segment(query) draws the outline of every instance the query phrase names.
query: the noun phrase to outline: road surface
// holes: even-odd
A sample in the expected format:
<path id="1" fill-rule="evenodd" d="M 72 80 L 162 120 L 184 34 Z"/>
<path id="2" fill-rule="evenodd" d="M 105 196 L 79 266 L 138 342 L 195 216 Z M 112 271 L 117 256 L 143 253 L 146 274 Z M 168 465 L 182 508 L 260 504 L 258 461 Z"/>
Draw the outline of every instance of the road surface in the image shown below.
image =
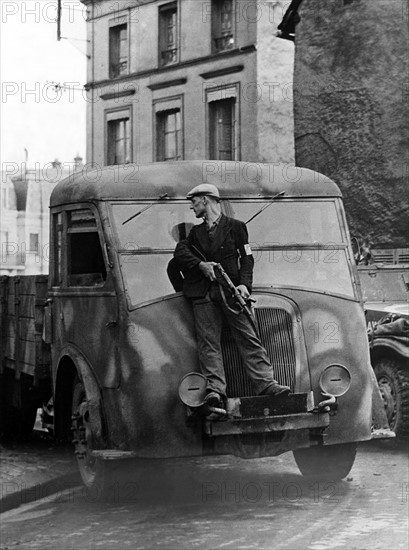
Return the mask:
<path id="1" fill-rule="evenodd" d="M 301 477 L 290 452 L 275 458 L 249 460 L 227 457 L 136 463 L 128 463 L 124 469 L 125 479 L 112 488 L 111 502 L 102 502 L 81 487 L 63 487 L 54 495 L 43 493 L 43 498 L 3 514 L 1 520 L 2 549 L 76 550 L 115 549 L 209 550 L 214 549 L 286 549 L 290 550 L 381 549 L 408 549 L 408 513 L 409 489 L 407 449 L 393 447 L 389 444 L 378 442 L 360 446 L 355 464 L 349 477 L 341 482 L 333 483 Z"/>

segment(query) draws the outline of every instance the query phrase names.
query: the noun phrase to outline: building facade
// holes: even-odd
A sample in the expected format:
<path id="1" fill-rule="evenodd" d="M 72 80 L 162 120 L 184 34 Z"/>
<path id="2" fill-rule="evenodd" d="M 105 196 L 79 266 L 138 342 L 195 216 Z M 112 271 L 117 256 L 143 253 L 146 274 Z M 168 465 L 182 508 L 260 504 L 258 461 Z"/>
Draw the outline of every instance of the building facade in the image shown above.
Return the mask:
<path id="1" fill-rule="evenodd" d="M 25 162 L 17 173 L 0 172 L 0 195 L 1 199 L 0 212 L 0 248 L 1 252 L 0 275 L 27 275 L 48 274 L 49 256 L 49 202 L 52 190 L 61 180 L 83 167 L 81 157 L 75 157 L 74 162 L 64 165 L 57 161 L 52 162 L 40 168 L 26 169 Z"/>
<path id="2" fill-rule="evenodd" d="M 384 1 L 380 0 L 305 0 L 301 2 L 293 0 L 291 7 L 298 8 L 300 20 L 295 33 L 294 99 L 295 149 L 296 164 L 317 170 L 335 180 L 342 189 L 351 233 L 361 240 L 365 239 L 377 248 L 408 247 L 409 193 L 409 141 L 408 76 L 409 72 L 408 37 L 408 3 L 397 0 Z"/>
<path id="3" fill-rule="evenodd" d="M 24 272 L 24 266 L 21 262 L 21 255 L 16 254 L 17 246 L 21 232 L 17 207 L 17 198 L 15 189 L 12 181 L 10 175 L 2 171 L 0 174 L 0 194 L 1 198 L 0 209 L 1 214 L 0 219 L 0 242 L 1 252 L 0 275 L 14 275 Z"/>
<path id="4" fill-rule="evenodd" d="M 88 62 L 87 85 L 87 161 L 101 165 L 114 165 L 123 163 L 203 159 L 294 162 L 292 99 L 293 45 L 276 38 L 276 30 L 285 10 L 285 3 L 253 0 L 140 0 L 118 1 L 110 0 L 81 0 L 87 7 Z"/>

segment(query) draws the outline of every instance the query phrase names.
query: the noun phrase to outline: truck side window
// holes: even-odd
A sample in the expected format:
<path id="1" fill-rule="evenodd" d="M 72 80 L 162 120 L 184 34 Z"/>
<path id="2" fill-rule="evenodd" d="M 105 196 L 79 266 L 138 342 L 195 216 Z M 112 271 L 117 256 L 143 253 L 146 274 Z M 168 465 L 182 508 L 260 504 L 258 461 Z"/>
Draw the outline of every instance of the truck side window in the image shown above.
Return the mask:
<path id="1" fill-rule="evenodd" d="M 63 228 L 62 213 L 60 212 L 55 214 L 53 218 L 54 227 L 53 228 L 55 238 L 54 239 L 54 252 L 53 275 L 53 285 L 61 286 L 62 282 L 62 236 Z"/>
<path id="2" fill-rule="evenodd" d="M 69 213 L 68 227 L 68 256 L 67 260 L 68 274 L 68 282 L 69 286 L 96 286 L 103 285 L 106 279 L 107 274 L 100 241 L 95 219 L 91 211 L 86 209 L 79 211 L 74 211 Z"/>

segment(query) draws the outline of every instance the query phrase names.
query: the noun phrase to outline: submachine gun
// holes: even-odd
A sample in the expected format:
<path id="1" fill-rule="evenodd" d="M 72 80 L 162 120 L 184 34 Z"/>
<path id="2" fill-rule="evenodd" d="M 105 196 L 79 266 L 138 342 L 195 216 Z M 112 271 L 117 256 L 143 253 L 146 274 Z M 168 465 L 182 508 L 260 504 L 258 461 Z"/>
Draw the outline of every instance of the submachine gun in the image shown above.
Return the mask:
<path id="1" fill-rule="evenodd" d="M 224 303 L 229 310 L 236 314 L 245 313 L 251 322 L 257 333 L 257 331 L 251 306 L 251 303 L 257 301 L 252 298 L 244 299 L 220 263 L 217 263 L 214 267 L 218 281 L 221 294 Z M 227 302 L 223 288 L 227 287 L 230 291 L 234 302 L 235 308 L 230 307 Z M 207 262 L 207 260 L 203 254 L 193 245 L 191 247 L 203 261 Z M 256 215 L 260 214 L 259 210 Z M 249 221 L 255 217 L 254 215 Z"/>
<path id="2" fill-rule="evenodd" d="M 226 306 L 232 311 L 237 314 L 244 312 L 254 324 L 253 313 L 251 307 L 251 303 L 256 301 L 251 298 L 245 299 L 240 293 L 237 288 L 232 281 L 223 268 L 220 263 L 219 263 L 214 266 L 214 270 L 216 271 L 216 276 L 219 280 L 220 290 L 223 298 L 224 298 L 223 285 L 220 281 L 220 279 L 224 281 L 225 284 L 228 288 L 234 301 L 235 309 L 231 308 L 226 302 Z"/>

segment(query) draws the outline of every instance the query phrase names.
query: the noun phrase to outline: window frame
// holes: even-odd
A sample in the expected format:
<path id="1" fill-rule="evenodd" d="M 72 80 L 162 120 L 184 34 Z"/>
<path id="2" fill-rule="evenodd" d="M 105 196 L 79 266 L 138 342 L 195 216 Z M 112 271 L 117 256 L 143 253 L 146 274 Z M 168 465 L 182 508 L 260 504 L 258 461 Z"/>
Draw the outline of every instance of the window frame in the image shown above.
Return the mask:
<path id="1" fill-rule="evenodd" d="M 206 126 L 205 130 L 206 142 L 206 158 L 210 160 L 218 160 L 211 157 L 212 146 L 211 145 L 212 137 L 210 133 L 211 129 L 211 124 L 210 103 L 226 99 L 235 98 L 234 111 L 234 120 L 233 137 L 234 141 L 233 152 L 233 158 L 230 160 L 237 161 L 241 159 L 240 108 L 240 83 L 238 82 L 233 83 L 220 86 L 208 88 L 205 91 L 205 107 L 206 111 L 205 116 Z"/>
<path id="2" fill-rule="evenodd" d="M 153 137 L 152 158 L 154 162 L 166 162 L 163 160 L 159 159 L 158 141 L 160 138 L 158 130 L 158 117 L 163 113 L 179 110 L 180 114 L 180 126 L 181 138 L 180 136 L 181 145 L 180 160 L 184 159 L 185 152 L 184 133 L 184 94 L 177 95 L 163 98 L 154 99 L 152 106 L 152 112 L 153 118 L 152 123 L 153 129 L 152 133 Z"/>
<path id="3" fill-rule="evenodd" d="M 29 232 L 29 252 L 34 252 L 37 254 L 39 253 L 40 243 L 39 237 L 39 233 L 37 232 L 31 233 L 33 232 Z"/>
<path id="4" fill-rule="evenodd" d="M 105 113 L 105 151 L 104 155 L 105 159 L 105 164 L 108 166 L 112 166 L 119 165 L 110 162 L 111 158 L 112 150 L 110 135 L 110 123 L 117 123 L 123 120 L 128 120 L 129 126 L 129 137 L 128 135 L 129 143 L 129 160 L 119 164 L 129 164 L 133 162 L 133 119 L 132 106 L 131 106 L 114 109 L 106 110 Z M 126 149 L 124 152 L 124 156 L 126 156 Z"/>
<path id="5" fill-rule="evenodd" d="M 52 224 L 51 243 L 50 274 L 50 286 L 53 291 L 62 289 L 71 293 L 86 292 L 98 292 L 110 290 L 112 286 L 111 266 L 105 244 L 105 238 L 100 220 L 99 212 L 94 205 L 87 203 L 78 203 L 78 204 L 65 207 L 58 207 L 52 210 L 51 215 Z M 98 236 L 104 265 L 106 274 L 103 284 L 95 285 L 78 285 L 70 284 L 69 261 L 70 250 L 69 234 L 78 233 L 82 231 L 70 231 L 69 224 L 70 213 L 83 210 L 89 210 L 92 214 L 95 220 L 95 229 L 91 232 L 95 232 Z M 57 235 L 59 230 L 61 233 L 61 239 L 59 247 Z M 60 261 L 58 261 L 58 255 L 60 249 Z"/>
<path id="6" fill-rule="evenodd" d="M 129 41 L 128 34 L 129 30 L 127 22 L 116 25 L 109 26 L 109 49 L 108 53 L 109 61 L 108 71 L 110 80 L 111 79 L 119 78 L 129 73 Z M 121 62 L 121 33 L 122 27 L 125 27 L 126 33 L 125 45 L 126 53 L 126 60 Z M 121 64 L 126 63 L 124 70 L 121 70 Z"/>
<path id="7" fill-rule="evenodd" d="M 183 144 L 181 139 L 182 131 L 181 114 L 180 109 L 175 108 L 170 110 L 156 112 L 156 161 L 159 162 L 182 160 Z M 173 134 L 173 138 L 175 149 L 175 156 L 171 157 L 166 155 L 167 149 L 167 134 Z M 179 114 L 179 117 L 175 118 L 175 130 L 167 132 L 166 125 L 170 117 Z M 177 122 L 179 122 L 179 129 L 177 126 Z M 180 149 L 178 146 L 180 141 Z"/>
<path id="8" fill-rule="evenodd" d="M 108 21 L 108 78 L 113 80 L 117 78 L 120 78 L 130 73 L 131 52 L 130 47 L 130 32 L 131 28 L 129 22 L 129 14 L 118 15 Z M 119 66 L 120 52 L 119 43 L 120 45 L 120 27 L 125 26 L 126 24 L 126 43 L 125 47 L 126 55 L 126 69 L 115 74 L 112 69 L 112 60 L 113 56 L 112 45 L 112 37 L 114 32 L 118 32 L 119 34 L 117 53 L 118 55 L 117 63 Z"/>
<path id="9" fill-rule="evenodd" d="M 236 27 L 236 4 L 235 0 L 212 0 L 211 7 L 211 50 L 213 54 L 216 54 L 233 50 L 236 46 L 236 38 L 237 34 Z M 231 30 L 230 34 L 222 30 L 223 24 L 221 19 L 223 4 L 228 1 L 231 1 Z M 231 35 L 232 44 L 231 47 L 218 47 L 217 42 L 218 41 L 224 40 Z"/>
<path id="10" fill-rule="evenodd" d="M 165 67 L 177 64 L 180 60 L 180 12 L 177 0 L 159 5 L 158 8 L 158 67 Z M 168 27 L 165 17 L 170 12 L 175 12 L 175 29 L 174 48 L 170 49 L 167 46 L 168 43 L 167 38 L 167 33 L 165 31 Z M 175 50 L 175 59 L 169 62 L 163 61 L 163 53 Z"/>
<path id="11" fill-rule="evenodd" d="M 50 213 L 52 217 L 51 254 L 51 259 L 50 263 L 51 267 L 50 271 L 51 279 L 51 287 L 67 287 L 65 273 L 66 275 L 66 254 L 65 252 L 67 247 L 64 229 L 66 222 L 66 216 L 65 211 L 59 210 Z M 58 238 L 58 234 L 60 234 L 60 238 Z"/>

